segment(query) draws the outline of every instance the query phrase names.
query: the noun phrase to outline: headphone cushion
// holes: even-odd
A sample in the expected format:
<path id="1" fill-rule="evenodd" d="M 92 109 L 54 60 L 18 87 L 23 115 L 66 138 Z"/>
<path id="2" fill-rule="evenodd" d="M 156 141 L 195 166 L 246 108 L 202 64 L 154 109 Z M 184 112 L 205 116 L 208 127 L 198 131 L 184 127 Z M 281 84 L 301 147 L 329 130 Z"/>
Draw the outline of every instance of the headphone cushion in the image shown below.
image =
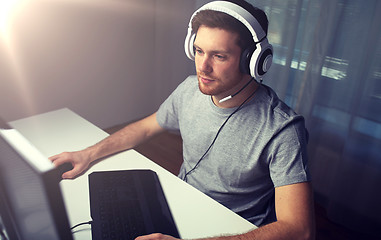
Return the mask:
<path id="1" fill-rule="evenodd" d="M 194 46 L 193 44 L 196 36 L 195 32 L 194 34 L 191 29 L 188 29 L 188 33 L 185 40 L 184 45 L 185 52 L 187 57 L 192 60 L 194 60 L 195 59 Z"/>
<path id="2" fill-rule="evenodd" d="M 250 63 L 252 55 L 256 48 L 256 46 L 254 45 L 243 50 L 241 54 L 240 61 L 240 65 L 239 65 L 241 73 L 248 74 L 250 75 L 251 74 L 250 67 Z"/>

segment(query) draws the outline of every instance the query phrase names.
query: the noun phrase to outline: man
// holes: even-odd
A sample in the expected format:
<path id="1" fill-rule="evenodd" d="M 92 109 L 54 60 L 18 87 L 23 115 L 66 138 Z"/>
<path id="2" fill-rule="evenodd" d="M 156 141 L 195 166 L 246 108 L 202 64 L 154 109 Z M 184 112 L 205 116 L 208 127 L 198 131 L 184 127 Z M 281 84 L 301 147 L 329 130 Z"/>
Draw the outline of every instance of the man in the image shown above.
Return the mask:
<path id="1" fill-rule="evenodd" d="M 303 118 L 295 113 L 278 98 L 271 88 L 256 82 L 268 70 L 272 47 L 267 42 L 267 19 L 264 12 L 242 1 L 231 1 L 227 2 L 216 1 L 198 11 L 192 16 L 190 28 L 185 46 L 187 55 L 195 60 L 197 76 L 190 76 L 176 89 L 154 114 L 129 125 L 95 145 L 78 152 L 63 153 L 50 158 L 57 165 L 70 161 L 75 168 L 62 176 L 66 178 L 72 178 L 86 169 L 91 162 L 113 153 L 132 148 L 153 136 L 168 129 L 180 130 L 184 145 L 184 161 L 179 173 L 179 177 L 260 227 L 242 235 L 222 237 L 225 239 L 314 239 L 313 197 L 306 164 L 306 135 Z M 173 239 L 172 237 L 159 234 L 152 234 L 138 239 Z M 248 25 L 239 17 L 246 14 L 246 10 L 256 18 L 245 16 L 253 25 Z M 229 8 L 236 9 L 230 12 Z"/>

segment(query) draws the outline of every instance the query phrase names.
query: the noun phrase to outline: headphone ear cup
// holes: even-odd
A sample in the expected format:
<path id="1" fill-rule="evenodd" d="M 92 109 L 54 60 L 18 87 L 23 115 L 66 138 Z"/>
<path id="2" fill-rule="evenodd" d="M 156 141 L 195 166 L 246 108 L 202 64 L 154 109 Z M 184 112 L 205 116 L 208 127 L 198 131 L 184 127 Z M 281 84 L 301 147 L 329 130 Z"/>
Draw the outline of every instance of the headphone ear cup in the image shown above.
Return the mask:
<path id="1" fill-rule="evenodd" d="M 267 38 L 265 39 L 264 39 L 260 42 L 256 44 L 256 48 L 253 53 L 251 57 L 250 64 L 250 75 L 256 79 L 262 79 L 263 75 L 268 71 L 272 63 L 273 50 L 272 46 L 268 42 Z"/>
<path id="2" fill-rule="evenodd" d="M 272 50 L 269 48 L 267 48 L 263 53 L 258 61 L 258 67 L 257 71 L 259 75 L 263 76 L 269 69 L 272 63 L 273 53 L 272 55 Z"/>

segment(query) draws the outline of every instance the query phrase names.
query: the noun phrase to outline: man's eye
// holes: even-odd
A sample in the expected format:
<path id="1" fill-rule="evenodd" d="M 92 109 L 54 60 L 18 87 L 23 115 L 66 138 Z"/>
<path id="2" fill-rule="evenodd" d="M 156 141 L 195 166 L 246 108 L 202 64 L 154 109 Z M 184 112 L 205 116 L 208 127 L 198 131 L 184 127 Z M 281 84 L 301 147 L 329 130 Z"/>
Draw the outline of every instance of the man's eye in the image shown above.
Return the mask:
<path id="1" fill-rule="evenodd" d="M 221 55 L 215 55 L 216 58 L 220 60 L 224 60 L 227 58 L 225 56 Z"/>
<path id="2" fill-rule="evenodd" d="M 198 54 L 202 54 L 204 52 L 200 49 L 195 49 L 195 52 Z"/>

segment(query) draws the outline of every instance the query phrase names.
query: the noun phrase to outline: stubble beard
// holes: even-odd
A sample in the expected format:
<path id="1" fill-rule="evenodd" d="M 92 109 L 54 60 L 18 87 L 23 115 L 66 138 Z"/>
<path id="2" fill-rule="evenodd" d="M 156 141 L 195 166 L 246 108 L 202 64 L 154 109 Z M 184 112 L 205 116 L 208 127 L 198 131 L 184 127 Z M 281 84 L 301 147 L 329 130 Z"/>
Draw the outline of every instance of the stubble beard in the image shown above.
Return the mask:
<path id="1" fill-rule="evenodd" d="M 204 75 L 200 75 L 198 72 L 197 77 L 199 89 L 203 94 L 208 95 L 215 95 L 219 93 L 220 91 L 215 87 L 207 86 L 203 83 L 201 82 L 200 77 L 205 77 L 213 79 L 216 82 L 212 84 L 216 84 L 219 80 L 213 77 L 208 76 Z"/>
<path id="2" fill-rule="evenodd" d="M 197 77 L 199 89 L 202 93 L 206 95 L 215 96 L 220 95 L 230 90 L 235 85 L 231 86 L 222 86 L 218 83 L 221 83 L 220 79 L 215 77 L 203 74 L 198 72 L 197 75 Z M 203 77 L 209 78 L 214 80 L 214 86 L 207 86 L 203 83 L 202 83 L 200 79 L 201 75 Z M 243 76 L 239 76 L 237 77 L 241 77 Z"/>

